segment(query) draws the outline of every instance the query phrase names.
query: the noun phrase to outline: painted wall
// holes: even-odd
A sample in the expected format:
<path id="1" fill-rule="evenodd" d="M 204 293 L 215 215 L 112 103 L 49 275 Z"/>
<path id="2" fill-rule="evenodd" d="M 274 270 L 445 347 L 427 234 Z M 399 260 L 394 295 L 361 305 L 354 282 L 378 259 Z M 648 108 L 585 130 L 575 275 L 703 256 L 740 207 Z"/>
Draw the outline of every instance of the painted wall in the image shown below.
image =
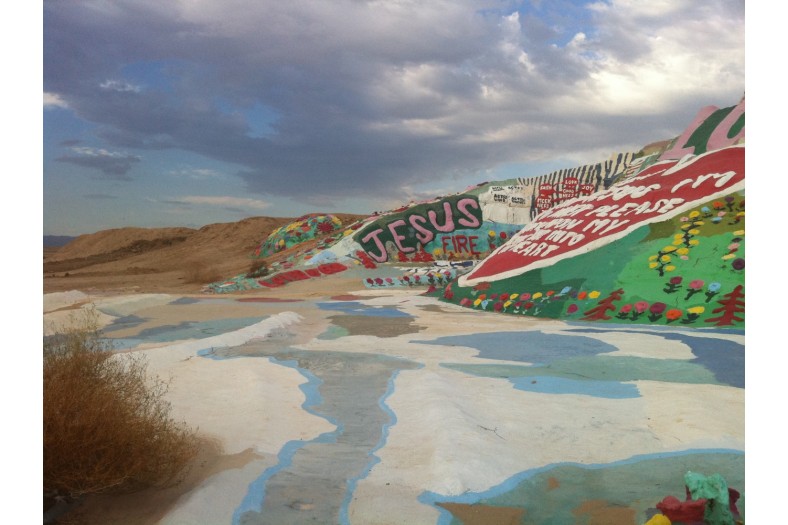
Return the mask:
<path id="1" fill-rule="evenodd" d="M 519 315 L 622 323 L 733 327 L 744 327 L 745 256 L 744 146 L 734 146 L 683 159 L 658 162 L 621 184 L 588 197 L 582 197 L 554 206 L 520 231 L 513 239 L 444 290 L 443 299 L 469 307 Z"/>
<path id="2" fill-rule="evenodd" d="M 313 239 L 317 236 L 333 232 L 342 226 L 341 220 L 333 215 L 306 215 L 299 218 L 285 226 L 275 229 L 257 249 L 254 253 L 254 257 L 265 257 L 284 250 L 307 240 Z"/>

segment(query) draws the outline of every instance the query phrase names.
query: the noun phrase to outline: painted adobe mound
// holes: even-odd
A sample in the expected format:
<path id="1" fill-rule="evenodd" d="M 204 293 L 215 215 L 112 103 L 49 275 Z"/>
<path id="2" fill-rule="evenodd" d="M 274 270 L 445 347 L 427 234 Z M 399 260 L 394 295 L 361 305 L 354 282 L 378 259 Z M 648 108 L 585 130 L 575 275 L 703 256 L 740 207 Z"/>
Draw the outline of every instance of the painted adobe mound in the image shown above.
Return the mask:
<path id="1" fill-rule="evenodd" d="M 606 190 L 566 201 L 550 207 L 466 275 L 444 288 L 443 299 L 474 309 L 541 317 L 637 324 L 669 324 L 744 328 L 745 215 L 744 178 L 744 99 L 736 106 L 724 109 L 704 108 L 685 132 L 662 151 L 656 151 L 638 162 L 638 171 Z"/>
<path id="2" fill-rule="evenodd" d="M 263 258 L 282 251 L 301 243 L 342 228 L 342 222 L 337 216 L 329 214 L 324 215 L 318 214 L 309 214 L 298 218 L 290 223 L 272 231 L 265 241 L 255 250 L 254 256 Z"/>

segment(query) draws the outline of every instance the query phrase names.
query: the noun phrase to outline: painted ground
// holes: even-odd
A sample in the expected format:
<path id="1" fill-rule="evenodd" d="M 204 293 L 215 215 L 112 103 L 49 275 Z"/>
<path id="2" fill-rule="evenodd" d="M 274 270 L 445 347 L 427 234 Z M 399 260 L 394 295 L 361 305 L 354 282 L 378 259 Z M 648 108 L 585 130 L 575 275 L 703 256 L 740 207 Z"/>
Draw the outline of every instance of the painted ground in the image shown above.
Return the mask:
<path id="1" fill-rule="evenodd" d="M 93 304 L 100 313 L 104 332 L 119 350 L 146 354 L 152 372 L 172 379 L 169 396 L 175 414 L 220 445 L 222 454 L 236 458 L 234 464 L 209 475 L 151 521 L 164 524 L 301 524 L 305 523 L 378 524 L 590 523 L 643 524 L 657 512 L 656 505 L 669 494 L 684 500 L 684 473 L 719 474 L 742 495 L 738 508 L 744 514 L 744 334 L 742 330 L 577 322 L 495 315 L 437 301 L 410 289 L 365 289 L 360 282 L 356 290 L 339 290 L 333 297 L 282 290 L 232 296 L 147 294 L 89 296 L 78 291 L 45 295 L 45 323 L 60 323 L 77 308 Z"/>

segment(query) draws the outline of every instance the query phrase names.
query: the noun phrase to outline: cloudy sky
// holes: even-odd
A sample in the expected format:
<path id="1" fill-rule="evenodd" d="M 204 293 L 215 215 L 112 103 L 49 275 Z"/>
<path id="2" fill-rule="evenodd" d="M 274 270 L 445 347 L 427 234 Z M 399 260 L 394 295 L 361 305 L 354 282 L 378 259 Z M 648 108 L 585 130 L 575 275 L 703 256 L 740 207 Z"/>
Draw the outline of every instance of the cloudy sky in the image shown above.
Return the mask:
<path id="1" fill-rule="evenodd" d="M 744 93 L 744 0 L 639 0 L 583 1 L 349 0 L 125 0 L 45 1 L 43 5 L 43 214 L 45 234 L 73 235 L 124 226 L 198 226 L 259 215 L 293 216 L 312 211 L 365 213 L 457 190 L 478 182 L 547 173 L 553 170 L 606 159 L 614 152 L 636 150 L 647 143 L 678 135 L 703 105 L 734 106 Z"/>

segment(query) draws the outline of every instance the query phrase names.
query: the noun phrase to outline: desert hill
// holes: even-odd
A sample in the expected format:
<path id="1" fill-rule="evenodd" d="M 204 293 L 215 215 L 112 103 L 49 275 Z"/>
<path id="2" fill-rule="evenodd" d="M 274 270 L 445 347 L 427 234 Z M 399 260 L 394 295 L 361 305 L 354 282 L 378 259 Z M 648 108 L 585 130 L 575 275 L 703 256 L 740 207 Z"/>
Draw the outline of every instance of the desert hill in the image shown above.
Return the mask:
<path id="1" fill-rule="evenodd" d="M 183 228 L 139 228 L 131 227 L 107 230 L 80 236 L 70 243 L 56 250 L 46 250 L 43 264 L 45 293 L 75 289 L 86 290 L 130 290 L 150 292 L 198 292 L 203 284 L 248 270 L 254 250 L 273 230 L 291 222 L 294 218 L 264 217 L 250 217 L 237 222 L 210 224 L 199 229 Z M 335 214 L 344 223 L 350 223 L 364 216 L 349 214 Z"/>

